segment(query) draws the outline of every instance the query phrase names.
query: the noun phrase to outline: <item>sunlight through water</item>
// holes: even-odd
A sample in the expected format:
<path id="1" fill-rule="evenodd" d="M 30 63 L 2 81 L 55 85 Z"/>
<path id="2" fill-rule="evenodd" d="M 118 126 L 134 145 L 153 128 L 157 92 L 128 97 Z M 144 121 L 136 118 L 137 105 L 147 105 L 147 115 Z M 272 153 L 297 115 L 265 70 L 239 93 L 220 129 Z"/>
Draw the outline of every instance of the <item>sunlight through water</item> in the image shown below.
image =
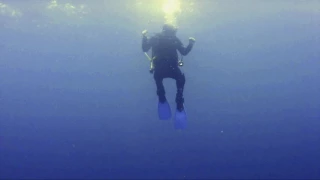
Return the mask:
<path id="1" fill-rule="evenodd" d="M 14 17 L 18 17 L 22 16 L 22 14 L 19 10 L 15 9 L 8 5 L 0 2 L 0 14 L 5 16 Z"/>
<path id="2" fill-rule="evenodd" d="M 54 9 L 61 11 L 66 14 L 69 15 L 78 15 L 81 19 L 81 15 L 88 14 L 88 8 L 83 4 L 77 6 L 70 3 L 60 3 L 56 0 L 53 0 L 48 4 L 47 8 L 51 10 L 56 10 Z"/>
<path id="3" fill-rule="evenodd" d="M 164 14 L 165 22 L 170 24 L 177 25 L 177 16 L 180 12 L 181 14 L 180 0 L 167 0 L 165 1 L 164 2 L 162 8 Z"/>

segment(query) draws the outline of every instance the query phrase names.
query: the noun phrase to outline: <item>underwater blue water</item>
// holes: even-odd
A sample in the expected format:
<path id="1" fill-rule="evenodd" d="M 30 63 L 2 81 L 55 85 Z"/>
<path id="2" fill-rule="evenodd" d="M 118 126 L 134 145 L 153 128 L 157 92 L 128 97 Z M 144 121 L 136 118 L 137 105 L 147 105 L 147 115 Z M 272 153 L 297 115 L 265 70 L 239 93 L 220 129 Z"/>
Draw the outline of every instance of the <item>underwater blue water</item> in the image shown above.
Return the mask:
<path id="1" fill-rule="evenodd" d="M 182 69 L 186 76 L 185 95 L 185 104 L 188 115 L 188 129 L 181 131 L 174 130 L 172 121 L 160 121 L 157 116 L 157 102 L 156 89 L 152 75 L 148 72 L 149 64 L 141 49 L 141 30 L 148 29 L 150 35 L 161 30 L 163 15 L 151 1 L 54 1 L 49 2 L 31 1 L 0 1 L 0 173 L 0 179 L 162 179 L 268 179 L 272 178 L 293 179 L 320 179 L 320 34 L 320 22 L 319 1 L 182 1 L 182 14 L 177 18 L 179 29 L 177 35 L 186 46 L 189 37 L 196 37 L 196 43 L 190 54 L 185 57 Z M 169 103 L 174 107 L 175 82 L 167 78 L 164 82 Z"/>

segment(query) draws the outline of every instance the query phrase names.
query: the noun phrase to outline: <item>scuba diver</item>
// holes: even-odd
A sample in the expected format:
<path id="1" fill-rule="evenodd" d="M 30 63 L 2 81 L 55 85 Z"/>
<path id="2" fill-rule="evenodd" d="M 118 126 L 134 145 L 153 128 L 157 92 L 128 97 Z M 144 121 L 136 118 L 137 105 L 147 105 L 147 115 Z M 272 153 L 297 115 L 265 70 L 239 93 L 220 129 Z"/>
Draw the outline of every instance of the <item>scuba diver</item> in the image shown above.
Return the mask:
<path id="1" fill-rule="evenodd" d="M 162 32 L 158 33 L 151 37 L 147 37 L 147 30 L 142 31 L 142 49 L 146 56 L 150 48 L 152 48 L 152 58 L 148 58 L 151 62 L 151 67 L 150 72 L 153 73 L 157 89 L 157 94 L 159 99 L 158 108 L 159 115 L 160 119 L 167 119 L 171 117 L 171 111 L 165 95 L 165 90 L 163 84 L 163 78 L 170 78 L 175 79 L 176 83 L 177 91 L 175 100 L 177 113 L 184 113 L 184 100 L 183 93 L 185 82 L 185 75 L 181 71 L 179 67 L 183 65 L 183 62 L 179 58 L 177 51 L 179 51 L 182 57 L 187 55 L 191 50 L 195 42 L 194 38 L 190 37 L 188 46 L 184 47 L 181 41 L 176 35 L 177 31 L 177 27 L 173 25 L 169 24 L 163 24 Z"/>

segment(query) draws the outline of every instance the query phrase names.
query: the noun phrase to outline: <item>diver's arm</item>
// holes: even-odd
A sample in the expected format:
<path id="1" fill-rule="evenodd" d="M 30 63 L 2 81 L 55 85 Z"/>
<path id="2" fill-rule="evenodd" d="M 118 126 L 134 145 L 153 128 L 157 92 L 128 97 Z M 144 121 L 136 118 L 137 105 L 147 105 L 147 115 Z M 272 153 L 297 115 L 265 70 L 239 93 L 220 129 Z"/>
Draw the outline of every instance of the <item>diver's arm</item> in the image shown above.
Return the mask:
<path id="1" fill-rule="evenodd" d="M 143 35 L 142 42 L 142 48 L 143 52 L 145 52 L 149 51 L 149 50 L 151 47 L 150 41 L 149 41 L 148 37 L 144 36 Z"/>
<path id="2" fill-rule="evenodd" d="M 144 30 L 142 33 L 142 48 L 143 52 L 145 52 L 149 51 L 150 47 L 151 49 L 151 44 L 149 38 L 147 36 L 147 30 Z"/>
<path id="3" fill-rule="evenodd" d="M 187 47 L 185 48 L 179 39 L 177 40 L 178 42 L 178 46 L 177 48 L 181 55 L 185 56 L 186 55 L 191 51 L 195 41 L 193 37 L 192 40 L 190 37 L 189 39 L 189 43 Z"/>

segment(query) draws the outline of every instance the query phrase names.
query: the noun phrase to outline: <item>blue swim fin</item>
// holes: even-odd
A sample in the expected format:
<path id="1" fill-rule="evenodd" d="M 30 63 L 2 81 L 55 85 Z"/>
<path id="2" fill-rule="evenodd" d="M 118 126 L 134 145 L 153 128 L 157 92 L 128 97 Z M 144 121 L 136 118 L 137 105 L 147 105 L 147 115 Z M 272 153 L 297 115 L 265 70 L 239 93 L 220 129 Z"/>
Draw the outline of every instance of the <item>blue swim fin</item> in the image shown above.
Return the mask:
<path id="1" fill-rule="evenodd" d="M 181 111 L 180 111 L 176 109 L 174 121 L 174 128 L 177 129 L 185 129 L 187 125 L 187 115 L 185 109 L 184 109 Z"/>
<path id="2" fill-rule="evenodd" d="M 170 119 L 172 115 L 170 106 L 168 102 L 166 100 L 164 103 L 158 102 L 158 115 L 160 120 L 166 120 Z"/>

